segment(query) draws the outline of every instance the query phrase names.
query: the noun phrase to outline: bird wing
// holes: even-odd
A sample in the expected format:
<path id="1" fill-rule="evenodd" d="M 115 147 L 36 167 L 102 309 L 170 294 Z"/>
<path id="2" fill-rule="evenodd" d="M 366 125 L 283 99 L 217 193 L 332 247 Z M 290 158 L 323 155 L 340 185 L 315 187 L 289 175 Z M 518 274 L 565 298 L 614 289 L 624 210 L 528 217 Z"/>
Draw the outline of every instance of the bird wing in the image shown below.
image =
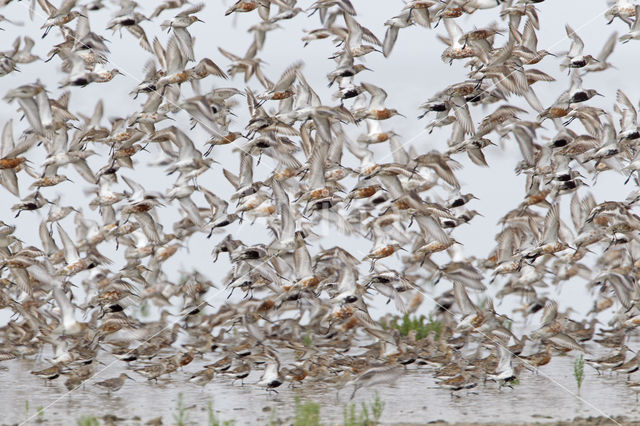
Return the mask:
<path id="1" fill-rule="evenodd" d="M 463 36 L 463 32 L 459 25 L 452 19 L 448 18 L 444 18 L 443 20 L 448 34 L 451 41 L 452 47 L 463 47 L 459 40 Z"/>
<path id="2" fill-rule="evenodd" d="M 607 58 L 611 55 L 617 43 L 618 39 L 618 33 L 614 32 L 609 38 L 604 45 L 602 49 L 597 58 L 599 62 L 605 62 Z"/>
<path id="3" fill-rule="evenodd" d="M 566 31 L 567 35 L 572 41 L 570 49 L 567 55 L 570 58 L 576 57 L 582 55 L 584 47 L 584 44 L 582 40 L 568 24 L 566 24 Z"/>
<path id="4" fill-rule="evenodd" d="M 534 53 L 537 53 L 537 48 L 538 40 L 536 35 L 535 28 L 531 20 L 527 20 L 527 21 L 524 27 L 522 38 L 522 45 Z"/>
<path id="5" fill-rule="evenodd" d="M 273 86 L 272 91 L 275 92 L 280 92 L 285 90 L 289 88 L 293 84 L 300 69 L 303 65 L 303 61 L 297 61 L 288 67 L 282 74 L 280 78 L 277 83 Z"/>
<path id="6" fill-rule="evenodd" d="M 544 227 L 544 232 L 541 242 L 546 244 L 558 241 L 559 224 L 560 225 L 559 209 L 557 204 L 554 204 L 549 210 L 545 216 Z"/>
<path id="7" fill-rule="evenodd" d="M 457 304 L 463 315 L 465 316 L 477 313 L 478 310 L 469 297 L 467 292 L 463 284 L 454 280 L 453 284 L 454 296 Z"/>
<path id="8" fill-rule="evenodd" d="M 200 3 L 195 4 L 188 8 L 180 12 L 175 16 L 177 17 L 186 17 L 188 16 L 199 12 L 204 8 L 205 4 L 204 2 L 200 2 Z"/>
<path id="9" fill-rule="evenodd" d="M 618 89 L 616 93 L 616 101 L 623 105 L 622 113 L 621 126 L 623 130 L 637 128 L 637 112 L 633 104 L 622 90 Z"/>
<path id="10" fill-rule="evenodd" d="M 313 275 L 312 260 L 308 250 L 303 238 L 301 242 L 298 246 L 294 252 L 294 259 L 296 278 L 300 279 L 311 276 Z"/>
<path id="11" fill-rule="evenodd" d="M 370 108 L 379 110 L 384 108 L 384 103 L 387 97 L 387 93 L 381 88 L 371 84 L 363 82 L 361 85 L 366 91 L 370 93 L 371 97 L 370 104 Z"/>
<path id="12" fill-rule="evenodd" d="M 558 311 L 558 307 L 557 302 L 551 301 L 547 303 L 544 309 L 541 320 L 541 323 L 543 327 L 552 323 L 556 320 L 557 315 Z"/>
<path id="13" fill-rule="evenodd" d="M 75 316 L 75 310 L 68 297 L 60 287 L 54 287 L 53 292 L 54 297 L 57 303 L 62 315 L 62 323 L 64 328 L 67 329 L 71 326 L 76 323 Z"/>
<path id="14" fill-rule="evenodd" d="M 64 229 L 58 223 L 57 225 L 58 232 L 63 244 L 64 250 L 64 254 L 65 260 L 68 265 L 75 263 L 80 260 L 80 257 L 74 242 L 71 239 Z"/>
<path id="15" fill-rule="evenodd" d="M 294 238 L 295 234 L 295 221 L 291 212 L 291 207 L 289 203 L 289 198 L 285 190 L 283 189 L 281 184 L 276 179 L 272 179 L 272 183 L 271 185 L 275 199 L 276 209 L 281 218 L 279 238 L 282 240 L 287 241 Z"/>
<path id="16" fill-rule="evenodd" d="M 12 122 L 14 121 L 10 120 L 5 124 L 2 133 L 0 147 L 0 158 L 5 158 L 8 154 L 8 153 L 14 149 L 13 127 Z"/>

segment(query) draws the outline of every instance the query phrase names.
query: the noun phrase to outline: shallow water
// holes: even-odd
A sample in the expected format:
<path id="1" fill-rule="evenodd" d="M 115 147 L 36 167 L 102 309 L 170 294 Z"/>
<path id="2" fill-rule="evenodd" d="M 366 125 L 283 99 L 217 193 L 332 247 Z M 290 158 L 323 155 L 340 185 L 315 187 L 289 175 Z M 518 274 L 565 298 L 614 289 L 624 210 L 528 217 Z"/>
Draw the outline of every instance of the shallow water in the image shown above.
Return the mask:
<path id="1" fill-rule="evenodd" d="M 171 378 L 153 383 L 134 373 L 130 374 L 137 382 L 128 381 L 120 391 L 109 395 L 92 383 L 120 374 L 120 361 L 114 364 L 73 392 L 68 393 L 63 384 L 64 378 L 58 378 L 49 385 L 43 385 L 43 381 L 24 372 L 43 367 L 43 363 L 26 360 L 15 360 L 2 363 L 7 370 L 0 371 L 0 400 L 3 424 L 23 423 L 36 424 L 38 407 L 43 407 L 46 424 L 75 424 L 79 417 L 112 414 L 124 419 L 121 424 L 141 424 L 160 416 L 165 424 L 174 424 L 180 393 L 190 422 L 201 425 L 207 421 L 207 409 L 210 402 L 219 420 L 236 420 L 237 425 L 251 424 L 290 423 L 296 398 L 321 403 L 320 416 L 324 424 L 342 423 L 344 410 L 353 387 L 348 386 L 339 391 L 336 386 L 316 382 L 290 389 L 285 382 L 278 390 L 278 394 L 269 393 L 254 385 L 260 378 L 261 372 L 253 372 L 243 385 L 218 374 L 204 389 L 186 381 L 192 373 L 198 371 L 202 361 L 196 362 L 173 374 Z M 448 390 L 438 387 L 430 368 L 411 366 L 393 385 L 379 385 L 359 390 L 352 402 L 358 404 L 373 402 L 376 391 L 385 406 L 381 421 L 385 423 L 426 423 L 438 420 L 453 422 L 541 422 L 555 420 L 567 420 L 580 416 L 625 416 L 630 419 L 640 419 L 640 409 L 634 393 L 625 385 L 626 375 L 598 375 L 594 369 L 585 364 L 585 377 L 579 398 L 576 393 L 572 356 L 555 356 L 550 364 L 541 368 L 538 375 L 525 370 L 520 373 L 520 384 L 500 389 L 494 382 L 481 383 L 474 389 L 451 394 Z"/>

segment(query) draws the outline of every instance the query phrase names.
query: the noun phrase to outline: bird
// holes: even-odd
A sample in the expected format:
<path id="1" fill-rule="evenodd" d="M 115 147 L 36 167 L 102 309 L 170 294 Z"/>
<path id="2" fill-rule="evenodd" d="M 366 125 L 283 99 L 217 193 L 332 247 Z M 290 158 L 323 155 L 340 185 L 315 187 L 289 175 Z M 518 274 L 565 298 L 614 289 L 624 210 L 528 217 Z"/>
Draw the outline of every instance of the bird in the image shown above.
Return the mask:
<path id="1" fill-rule="evenodd" d="M 272 355 L 267 357 L 266 364 L 263 375 L 260 380 L 257 384 L 260 386 L 265 386 L 266 390 L 277 393 L 276 388 L 278 388 L 284 381 L 280 371 L 280 364 L 279 360 L 276 356 Z"/>
<path id="2" fill-rule="evenodd" d="M 635 5 L 635 19 L 633 23 L 630 28 L 628 33 L 621 36 L 619 40 L 623 43 L 626 43 L 632 40 L 640 39 L 640 21 L 638 18 L 640 11 L 639 6 Z"/>
<path id="3" fill-rule="evenodd" d="M 560 66 L 567 68 L 582 68 L 592 63 L 597 61 L 597 59 L 591 55 L 584 55 L 584 42 L 567 23 L 565 27 L 567 35 L 572 42 L 566 58 Z"/>
<path id="4" fill-rule="evenodd" d="M 353 385 L 354 388 L 350 397 L 351 401 L 355 397 L 356 393 L 360 388 L 365 387 L 372 386 L 376 384 L 385 383 L 387 384 L 395 382 L 401 374 L 402 369 L 397 366 L 376 366 L 369 368 L 347 383 L 346 385 Z"/>
<path id="5" fill-rule="evenodd" d="M 121 373 L 118 377 L 109 379 L 95 383 L 96 386 L 100 386 L 109 392 L 107 393 L 116 392 L 122 388 L 127 378 L 133 380 L 125 373 Z"/>

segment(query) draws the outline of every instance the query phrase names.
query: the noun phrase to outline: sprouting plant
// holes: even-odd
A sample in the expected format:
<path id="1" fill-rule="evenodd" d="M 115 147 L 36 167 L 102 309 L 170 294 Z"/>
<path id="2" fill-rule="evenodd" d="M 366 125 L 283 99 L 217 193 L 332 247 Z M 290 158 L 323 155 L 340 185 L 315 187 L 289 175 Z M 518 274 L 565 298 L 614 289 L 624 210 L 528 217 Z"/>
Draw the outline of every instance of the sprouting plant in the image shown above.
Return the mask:
<path id="1" fill-rule="evenodd" d="M 98 419 L 94 416 L 83 416 L 77 420 L 77 425 L 80 426 L 97 426 L 100 424 L 99 423 Z"/>
<path id="2" fill-rule="evenodd" d="M 359 424 L 368 425 L 370 424 L 369 420 L 369 416 L 368 409 L 366 403 L 362 402 L 361 405 L 361 412 L 359 418 Z"/>
<path id="3" fill-rule="evenodd" d="M 350 405 L 344 407 L 343 412 L 343 425 L 346 426 L 356 426 L 357 424 L 355 409 L 355 404 L 348 404 Z"/>
<path id="4" fill-rule="evenodd" d="M 210 401 L 207 408 L 208 414 L 208 425 L 211 426 L 232 426 L 235 424 L 235 420 L 227 420 L 221 421 L 215 414 L 213 409 L 213 405 Z"/>
<path id="5" fill-rule="evenodd" d="M 308 332 L 304 334 L 302 340 L 305 347 L 309 347 L 313 346 L 313 341 L 310 332 Z"/>
<path id="6" fill-rule="evenodd" d="M 140 307 L 140 314 L 142 318 L 145 318 L 149 316 L 150 314 L 150 307 L 146 300 L 145 301 Z"/>
<path id="7" fill-rule="evenodd" d="M 580 390 L 583 382 L 584 376 L 584 359 L 582 353 L 579 357 L 574 360 L 574 375 L 577 385 L 578 389 L 578 393 L 580 393 Z"/>
<path id="8" fill-rule="evenodd" d="M 37 421 L 39 422 L 43 422 L 44 420 L 44 407 L 42 406 L 38 406 L 37 409 Z"/>
<path id="9" fill-rule="evenodd" d="M 515 386 L 520 384 L 520 379 L 517 377 L 513 379 L 507 382 L 511 386 Z"/>
<path id="10" fill-rule="evenodd" d="M 389 326 L 399 331 L 402 335 L 407 336 L 412 331 L 416 331 L 416 339 L 419 340 L 428 336 L 431 332 L 435 333 L 436 338 L 440 337 L 442 330 L 442 324 L 439 320 L 434 320 L 429 316 L 428 321 L 424 315 L 410 317 L 407 313 L 401 317 L 403 318 L 399 322 L 399 317 L 395 317 L 390 321 Z"/>
<path id="11" fill-rule="evenodd" d="M 343 409 L 343 425 L 348 426 L 370 426 L 378 424 L 383 412 L 385 404 L 376 392 L 374 401 L 368 404 L 362 402 L 360 412 L 356 415 L 356 404 L 350 404 Z M 372 418 L 369 417 L 371 413 Z"/>
<path id="12" fill-rule="evenodd" d="M 381 417 L 384 410 L 385 404 L 381 399 L 378 393 L 376 391 L 374 402 L 370 405 L 373 417 L 374 423 L 378 423 Z"/>
<path id="13" fill-rule="evenodd" d="M 211 402 L 209 402 L 208 405 L 208 422 L 209 426 L 218 426 L 221 424 L 220 423 L 215 414 L 213 410 L 213 406 Z"/>
<path id="14" fill-rule="evenodd" d="M 25 402 L 25 413 L 28 417 L 29 411 L 29 402 L 27 399 Z"/>
<path id="15" fill-rule="evenodd" d="M 184 406 L 182 393 L 178 393 L 177 410 L 174 414 L 174 420 L 178 426 L 183 426 L 187 423 L 188 419 L 188 413 L 186 407 Z"/>
<path id="16" fill-rule="evenodd" d="M 269 417 L 269 419 L 268 426 L 276 426 L 280 424 L 281 422 L 278 420 L 277 415 L 277 410 L 275 407 L 271 409 L 271 413 Z"/>
<path id="17" fill-rule="evenodd" d="M 388 330 L 389 327 L 386 316 L 379 319 L 379 323 L 384 331 Z"/>
<path id="18" fill-rule="evenodd" d="M 320 404 L 313 402 L 309 401 L 302 404 L 299 397 L 295 397 L 295 413 L 294 426 L 316 426 L 320 424 Z"/>

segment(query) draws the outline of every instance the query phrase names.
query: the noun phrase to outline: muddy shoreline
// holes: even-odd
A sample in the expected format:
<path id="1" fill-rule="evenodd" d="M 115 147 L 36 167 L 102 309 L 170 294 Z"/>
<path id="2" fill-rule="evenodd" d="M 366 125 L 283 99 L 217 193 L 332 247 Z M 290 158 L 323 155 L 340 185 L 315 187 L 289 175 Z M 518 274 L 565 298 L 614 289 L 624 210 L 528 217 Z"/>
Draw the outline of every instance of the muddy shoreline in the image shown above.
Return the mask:
<path id="1" fill-rule="evenodd" d="M 276 394 L 255 386 L 261 375 L 253 373 L 242 383 L 218 375 L 204 388 L 187 382 L 188 377 L 200 369 L 200 360 L 156 384 L 136 375 L 120 391 L 109 395 L 93 383 L 120 374 L 120 369 L 115 365 L 70 394 L 58 379 L 46 385 L 38 377 L 23 374 L 39 364 L 26 360 L 15 360 L 2 363 L 8 369 L 0 372 L 1 382 L 12 386 L 0 386 L 0 398 L 3 414 L 0 424 L 34 424 L 40 419 L 45 421 L 39 424 L 61 425 L 76 424 L 78 419 L 89 417 L 100 419 L 100 424 L 142 425 L 161 416 L 164 425 L 175 424 L 180 394 L 187 419 L 186 424 L 208 424 L 208 406 L 220 421 L 233 420 L 237 426 L 248 425 L 292 424 L 295 417 L 296 398 L 300 404 L 314 403 L 319 405 L 320 425 L 344 425 L 345 410 L 353 404 L 358 416 L 363 402 L 369 406 L 377 396 L 385 406 L 379 422 L 386 425 L 471 425 L 510 424 L 589 425 L 614 424 L 607 416 L 624 425 L 640 424 L 640 406 L 633 391 L 626 385 L 627 376 L 621 375 L 599 375 L 592 369 L 585 370 L 585 380 L 578 398 L 572 370 L 573 356 L 557 356 L 537 374 L 523 372 L 519 383 L 511 388 L 499 388 L 494 382 L 480 383 L 475 389 L 453 393 L 438 386 L 429 369 L 410 367 L 392 386 L 377 385 L 359 390 L 354 399 L 348 400 L 353 388 L 321 383 L 310 383 L 297 387 L 281 386 Z M 118 418 L 115 422 L 104 422 L 105 415 L 109 419 Z M 37 416 L 38 408 L 43 407 L 43 416 Z"/>

